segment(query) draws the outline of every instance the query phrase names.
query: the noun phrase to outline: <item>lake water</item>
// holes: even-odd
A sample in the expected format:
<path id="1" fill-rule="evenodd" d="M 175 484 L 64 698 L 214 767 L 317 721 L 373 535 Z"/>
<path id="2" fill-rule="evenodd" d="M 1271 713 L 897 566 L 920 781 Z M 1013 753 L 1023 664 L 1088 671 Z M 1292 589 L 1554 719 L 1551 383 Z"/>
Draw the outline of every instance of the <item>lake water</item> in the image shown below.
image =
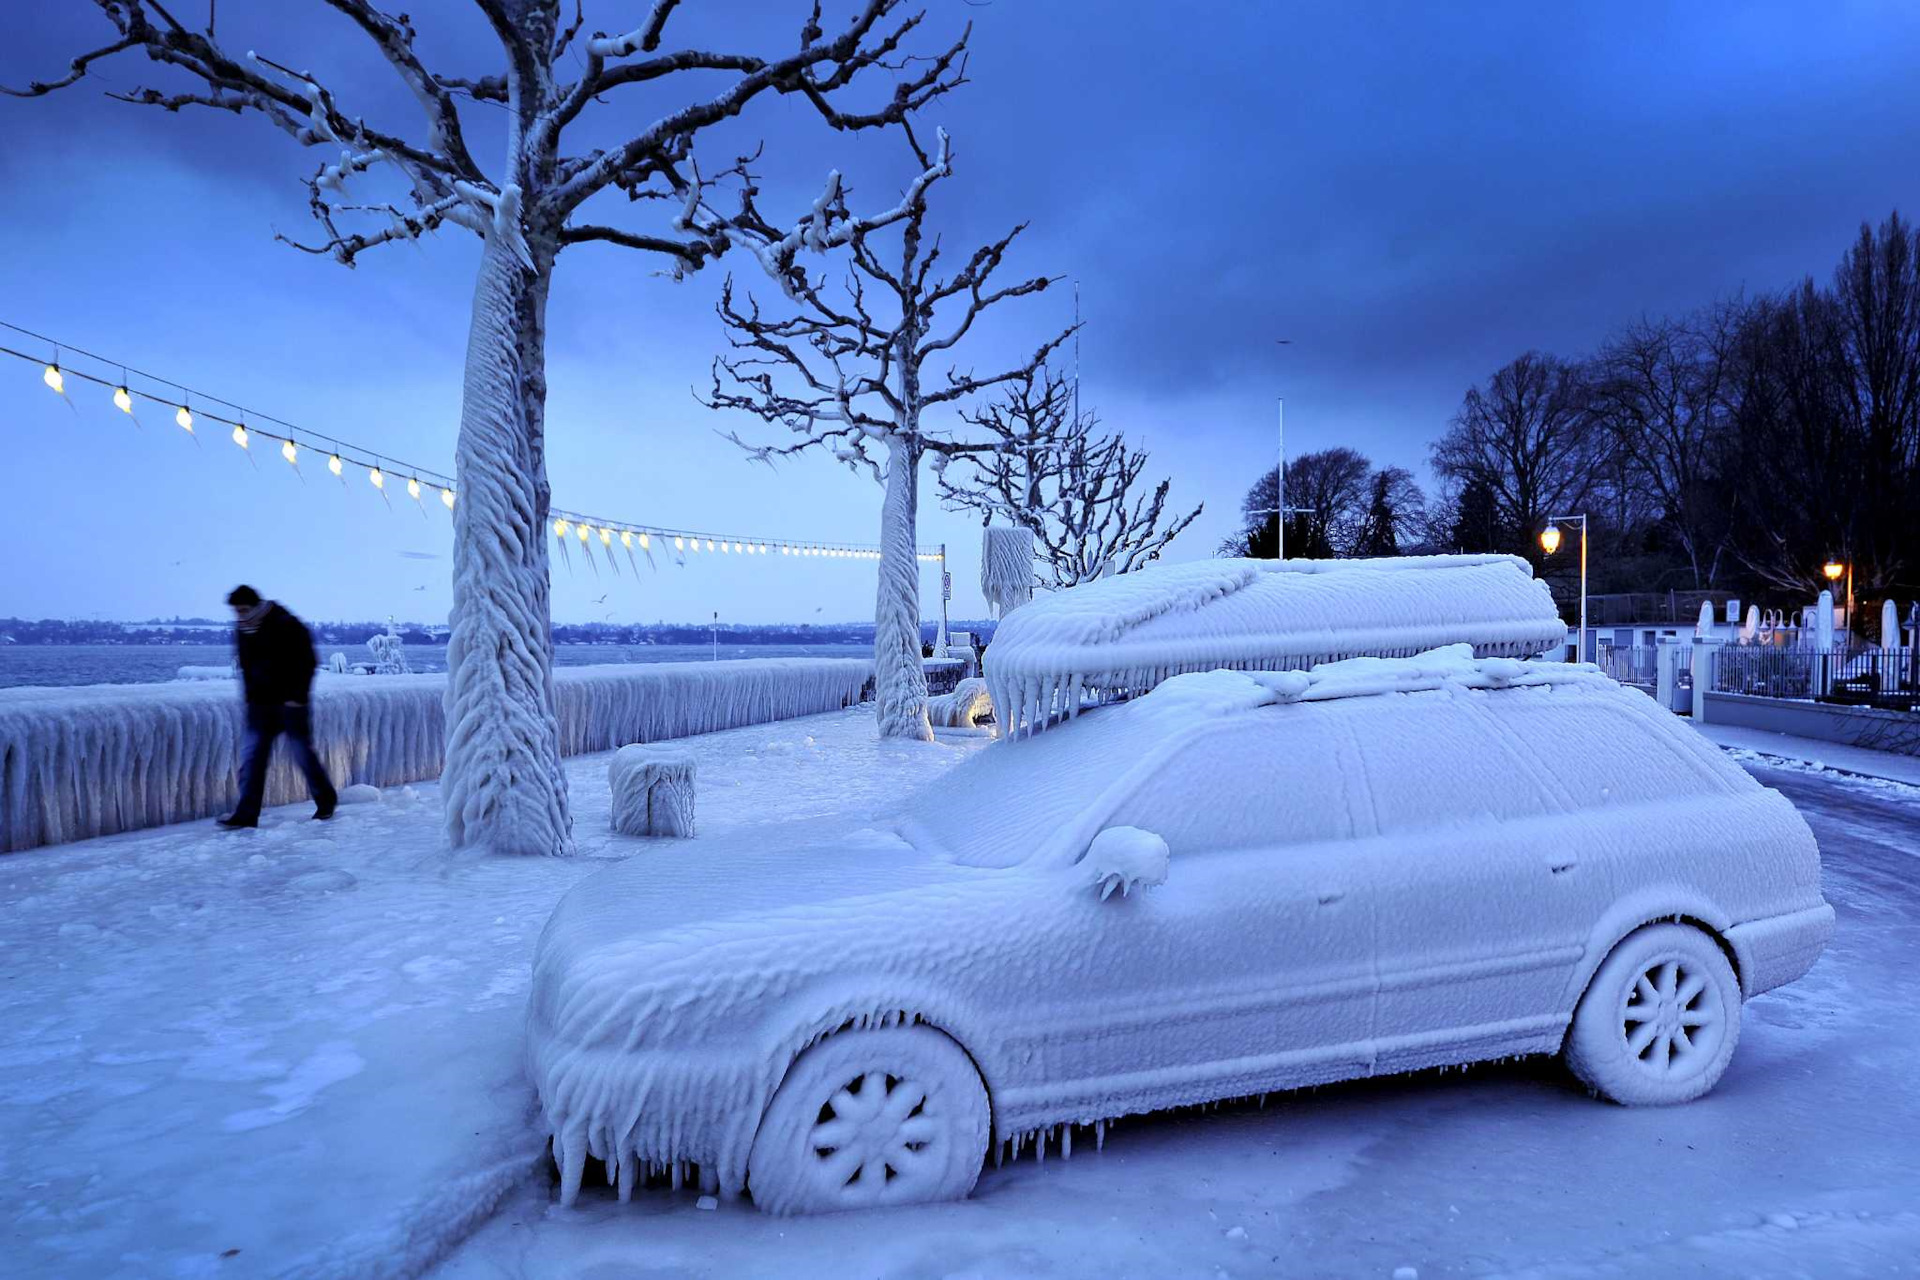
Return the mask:
<path id="1" fill-rule="evenodd" d="M 228 644 L 190 644 L 178 645 L 0 645 L 0 688 L 31 685 L 64 686 L 106 683 L 155 683 L 175 679 L 182 666 L 227 666 L 233 658 Z M 711 661 L 716 655 L 712 645 L 557 645 L 555 655 L 556 666 L 657 662 Z M 720 645 L 716 653 L 720 659 L 792 657 L 871 657 L 871 645 Z M 409 664 L 417 671 L 441 671 L 446 667 L 444 646 L 409 648 Z M 350 661 L 369 661 L 363 644 L 345 648 Z M 322 646 L 323 663 L 332 651 Z"/>

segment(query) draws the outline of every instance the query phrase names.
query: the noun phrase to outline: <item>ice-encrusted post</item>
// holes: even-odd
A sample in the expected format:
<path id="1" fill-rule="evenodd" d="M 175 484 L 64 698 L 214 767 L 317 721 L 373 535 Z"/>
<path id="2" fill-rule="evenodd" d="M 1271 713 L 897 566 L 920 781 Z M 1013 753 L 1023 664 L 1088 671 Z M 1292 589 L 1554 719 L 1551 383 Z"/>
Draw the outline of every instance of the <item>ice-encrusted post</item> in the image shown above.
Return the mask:
<path id="1" fill-rule="evenodd" d="M 882 510 L 882 539 L 877 586 L 875 646 L 876 716 L 881 737 L 933 740 L 927 708 L 927 685 L 922 661 L 919 619 L 919 567 L 915 531 L 919 453 L 912 441 L 898 436 L 888 440 L 885 489 Z"/>

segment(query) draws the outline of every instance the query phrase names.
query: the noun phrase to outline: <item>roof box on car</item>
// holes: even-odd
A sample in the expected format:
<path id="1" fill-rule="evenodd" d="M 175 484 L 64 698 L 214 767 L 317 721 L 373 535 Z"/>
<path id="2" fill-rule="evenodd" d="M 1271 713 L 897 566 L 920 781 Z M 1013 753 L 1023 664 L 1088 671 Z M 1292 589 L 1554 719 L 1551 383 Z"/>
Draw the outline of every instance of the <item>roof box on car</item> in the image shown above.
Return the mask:
<path id="1" fill-rule="evenodd" d="M 1039 597 L 1002 620 L 986 652 L 985 673 L 998 718 L 1005 732 L 1043 729 L 1057 714 L 1074 714 L 1084 703 L 1137 695 L 1175 674 L 1220 669 L 1281 671 L 1358 656 L 1404 657 L 1452 644 L 1468 643 L 1476 657 L 1533 657 L 1564 643 L 1566 631 L 1545 584 L 1534 579 L 1525 559 L 1499 554 L 1343 560 L 1224 560 L 1157 566 Z"/>

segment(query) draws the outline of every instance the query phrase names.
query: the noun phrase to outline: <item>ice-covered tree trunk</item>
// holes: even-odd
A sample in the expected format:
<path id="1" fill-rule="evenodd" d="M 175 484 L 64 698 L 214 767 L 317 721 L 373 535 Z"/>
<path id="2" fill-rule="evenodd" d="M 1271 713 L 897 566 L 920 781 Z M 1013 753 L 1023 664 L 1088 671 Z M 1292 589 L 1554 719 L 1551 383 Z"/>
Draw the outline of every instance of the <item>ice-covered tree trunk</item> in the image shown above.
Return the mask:
<path id="1" fill-rule="evenodd" d="M 927 706 L 927 688 L 921 650 L 918 595 L 919 575 L 916 540 L 918 447 L 908 439 L 894 435 L 888 444 L 876 610 L 875 651 L 877 719 L 880 737 L 933 740 Z"/>
<path id="2" fill-rule="evenodd" d="M 518 255 L 510 235 L 495 233 L 486 239 L 474 297 L 457 453 L 453 596 L 448 656 L 446 753 L 442 784 L 446 829 L 453 848 L 473 846 L 492 853 L 555 855 L 572 852 L 567 786 L 560 760 L 553 691 L 547 515 L 551 498 L 544 465 L 545 311 L 555 245 L 530 242 L 531 270 Z"/>

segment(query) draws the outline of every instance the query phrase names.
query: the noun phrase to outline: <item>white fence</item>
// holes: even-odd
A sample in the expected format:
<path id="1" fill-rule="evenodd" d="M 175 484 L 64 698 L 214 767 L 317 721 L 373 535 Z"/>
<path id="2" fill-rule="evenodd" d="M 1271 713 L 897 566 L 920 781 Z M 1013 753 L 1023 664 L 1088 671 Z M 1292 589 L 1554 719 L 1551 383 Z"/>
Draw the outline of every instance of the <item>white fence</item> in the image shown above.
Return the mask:
<path id="1" fill-rule="evenodd" d="M 0 853 L 214 815 L 235 803 L 245 718 L 235 683 L 209 682 L 0 690 Z M 555 674 L 562 754 L 573 755 L 817 713 L 862 700 L 874 668 L 866 659 L 793 658 L 561 668 Z M 313 716 L 315 746 L 336 784 L 394 785 L 437 777 L 443 763 L 445 674 L 344 678 L 323 673 L 316 683 Z M 281 750 L 268 779 L 267 803 L 288 803 L 306 796 L 304 782 Z"/>

